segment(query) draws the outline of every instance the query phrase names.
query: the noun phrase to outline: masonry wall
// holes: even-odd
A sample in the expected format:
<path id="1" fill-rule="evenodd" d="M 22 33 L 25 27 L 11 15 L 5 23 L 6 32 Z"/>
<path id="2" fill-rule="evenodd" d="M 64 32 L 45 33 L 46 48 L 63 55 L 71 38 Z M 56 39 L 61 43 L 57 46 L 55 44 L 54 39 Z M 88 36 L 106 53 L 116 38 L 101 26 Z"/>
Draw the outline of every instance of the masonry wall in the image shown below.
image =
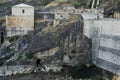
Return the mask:
<path id="1" fill-rule="evenodd" d="M 24 35 L 28 33 L 28 31 L 30 31 L 34 30 L 34 17 L 28 16 L 7 16 L 6 19 L 6 27 L 7 33 L 7 37 L 9 37 L 17 35 Z"/>
<path id="2" fill-rule="evenodd" d="M 55 18 L 55 14 L 51 13 L 35 13 L 35 19 L 48 19 L 53 20 Z"/>
<path id="3" fill-rule="evenodd" d="M 12 15 L 18 16 L 16 15 L 21 16 L 19 15 L 24 16 L 34 16 L 34 7 L 12 7 Z M 22 12 L 24 9 L 24 13 Z"/>
<path id="4" fill-rule="evenodd" d="M 6 19 L 6 26 L 9 27 L 34 27 L 34 17 L 30 16 L 7 16 Z"/>

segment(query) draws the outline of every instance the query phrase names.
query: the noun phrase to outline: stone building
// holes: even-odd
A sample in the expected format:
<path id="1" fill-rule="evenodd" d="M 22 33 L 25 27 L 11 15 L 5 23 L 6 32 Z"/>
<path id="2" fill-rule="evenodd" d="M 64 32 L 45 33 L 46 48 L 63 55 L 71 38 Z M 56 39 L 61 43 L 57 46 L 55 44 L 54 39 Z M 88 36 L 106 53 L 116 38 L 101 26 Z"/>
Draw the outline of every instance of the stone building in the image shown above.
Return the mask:
<path id="1" fill-rule="evenodd" d="M 21 36 L 26 34 L 30 31 L 34 30 L 34 7 L 26 4 L 19 4 L 12 7 L 12 15 L 10 16 L 6 16 L 6 25 L 7 37 L 16 36 L 17 35 L 21 35 Z"/>

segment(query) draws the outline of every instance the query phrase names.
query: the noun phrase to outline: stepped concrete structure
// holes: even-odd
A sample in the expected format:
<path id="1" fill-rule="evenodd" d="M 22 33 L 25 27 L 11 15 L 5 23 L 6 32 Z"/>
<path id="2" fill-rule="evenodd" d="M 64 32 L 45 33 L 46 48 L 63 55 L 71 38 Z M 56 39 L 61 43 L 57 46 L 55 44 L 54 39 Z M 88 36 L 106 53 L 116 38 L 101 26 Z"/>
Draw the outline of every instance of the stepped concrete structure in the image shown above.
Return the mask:
<path id="1" fill-rule="evenodd" d="M 115 13 L 114 18 L 104 18 L 104 15 L 103 18 L 101 14 L 105 13 L 101 10 L 97 11 L 97 17 L 94 15 L 92 16 L 88 14 L 86 14 L 87 16 L 82 15 L 83 17 L 84 23 L 84 27 L 83 34 L 85 35 L 92 40 L 92 60 L 95 65 L 101 68 L 111 72 L 116 75 L 118 75 L 117 79 L 114 80 L 119 80 L 120 70 L 120 22 L 119 13 Z M 93 6 L 95 1 L 93 0 Z M 98 1 L 97 5 L 98 3 L 99 5 L 99 0 Z M 93 10 L 93 7 L 92 8 Z"/>
<path id="2" fill-rule="evenodd" d="M 104 18 L 102 19 L 85 19 L 84 22 L 84 31 L 83 33 L 88 37 L 92 39 L 92 55 L 93 63 L 99 67 L 111 72 L 115 74 L 120 75 L 120 19 L 118 18 Z"/>

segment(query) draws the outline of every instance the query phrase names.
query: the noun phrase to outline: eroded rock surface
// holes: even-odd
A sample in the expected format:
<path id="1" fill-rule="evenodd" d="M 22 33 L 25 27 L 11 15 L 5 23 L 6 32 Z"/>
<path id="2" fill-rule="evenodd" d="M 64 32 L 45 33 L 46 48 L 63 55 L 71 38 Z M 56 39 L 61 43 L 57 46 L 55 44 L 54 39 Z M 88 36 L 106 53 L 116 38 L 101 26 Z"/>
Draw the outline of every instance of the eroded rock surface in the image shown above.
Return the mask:
<path id="1" fill-rule="evenodd" d="M 56 72 L 61 70 L 63 65 L 76 66 L 80 64 L 89 64 L 89 63 L 91 59 L 91 52 L 90 54 L 91 48 L 91 40 L 84 35 L 83 34 L 83 25 L 82 18 L 81 18 L 77 16 L 70 16 L 69 19 L 61 20 L 60 19 L 61 24 L 60 24 L 55 27 L 53 27 L 53 23 L 52 25 L 50 20 L 50 22 L 48 21 L 45 23 L 44 21 L 39 23 L 42 24 L 39 26 L 38 25 L 33 32 L 31 32 L 27 35 L 20 37 L 12 42 L 11 43 L 11 44 L 6 47 L 2 49 L 2 54 L 7 52 L 7 55 L 5 53 L 4 58 L 1 57 L 1 61 L 3 64 L 1 65 L 14 66 L 14 67 L 17 65 L 29 65 L 33 66 L 35 65 L 35 61 L 38 57 L 39 58 L 42 60 L 42 64 L 45 66 L 46 66 L 47 71 L 53 70 L 52 71 Z M 10 55 L 9 57 L 7 56 L 9 54 Z M 42 25 L 43 24 L 45 24 L 46 25 Z M 2 60 L 3 58 L 5 60 Z M 67 55 L 67 60 L 66 58 Z M 39 27 L 43 27 L 41 28 Z"/>

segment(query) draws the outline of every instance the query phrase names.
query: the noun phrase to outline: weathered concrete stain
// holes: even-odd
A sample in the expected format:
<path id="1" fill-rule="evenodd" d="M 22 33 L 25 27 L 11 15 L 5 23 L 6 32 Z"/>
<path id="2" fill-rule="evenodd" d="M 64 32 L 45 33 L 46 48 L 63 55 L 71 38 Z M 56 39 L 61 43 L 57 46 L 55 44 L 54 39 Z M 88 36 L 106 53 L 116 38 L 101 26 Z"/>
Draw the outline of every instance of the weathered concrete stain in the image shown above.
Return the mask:
<path id="1" fill-rule="evenodd" d="M 26 4 L 21 3 L 23 4 L 19 4 L 12 7 L 12 15 L 10 16 L 6 16 L 6 25 L 7 37 L 9 37 L 19 35 L 24 35 L 28 33 L 29 31 L 33 31 L 34 29 L 34 7 Z"/>
<path id="2" fill-rule="evenodd" d="M 118 19 L 103 19 L 101 20 L 95 20 L 93 21 L 92 34 L 92 51 L 93 51 L 92 55 L 94 64 L 98 65 L 97 66 L 109 71 L 115 74 L 120 75 L 120 53 L 119 55 L 120 49 L 120 28 L 119 30 L 120 26 L 119 27 L 120 23 L 120 20 Z"/>
<path id="3" fill-rule="evenodd" d="M 34 25 L 34 17 L 30 17 L 29 15 L 29 17 L 25 16 L 7 16 L 6 18 L 7 22 L 6 20 L 6 26 L 9 27 L 17 27 L 22 26 L 29 27 L 33 27 Z"/>

